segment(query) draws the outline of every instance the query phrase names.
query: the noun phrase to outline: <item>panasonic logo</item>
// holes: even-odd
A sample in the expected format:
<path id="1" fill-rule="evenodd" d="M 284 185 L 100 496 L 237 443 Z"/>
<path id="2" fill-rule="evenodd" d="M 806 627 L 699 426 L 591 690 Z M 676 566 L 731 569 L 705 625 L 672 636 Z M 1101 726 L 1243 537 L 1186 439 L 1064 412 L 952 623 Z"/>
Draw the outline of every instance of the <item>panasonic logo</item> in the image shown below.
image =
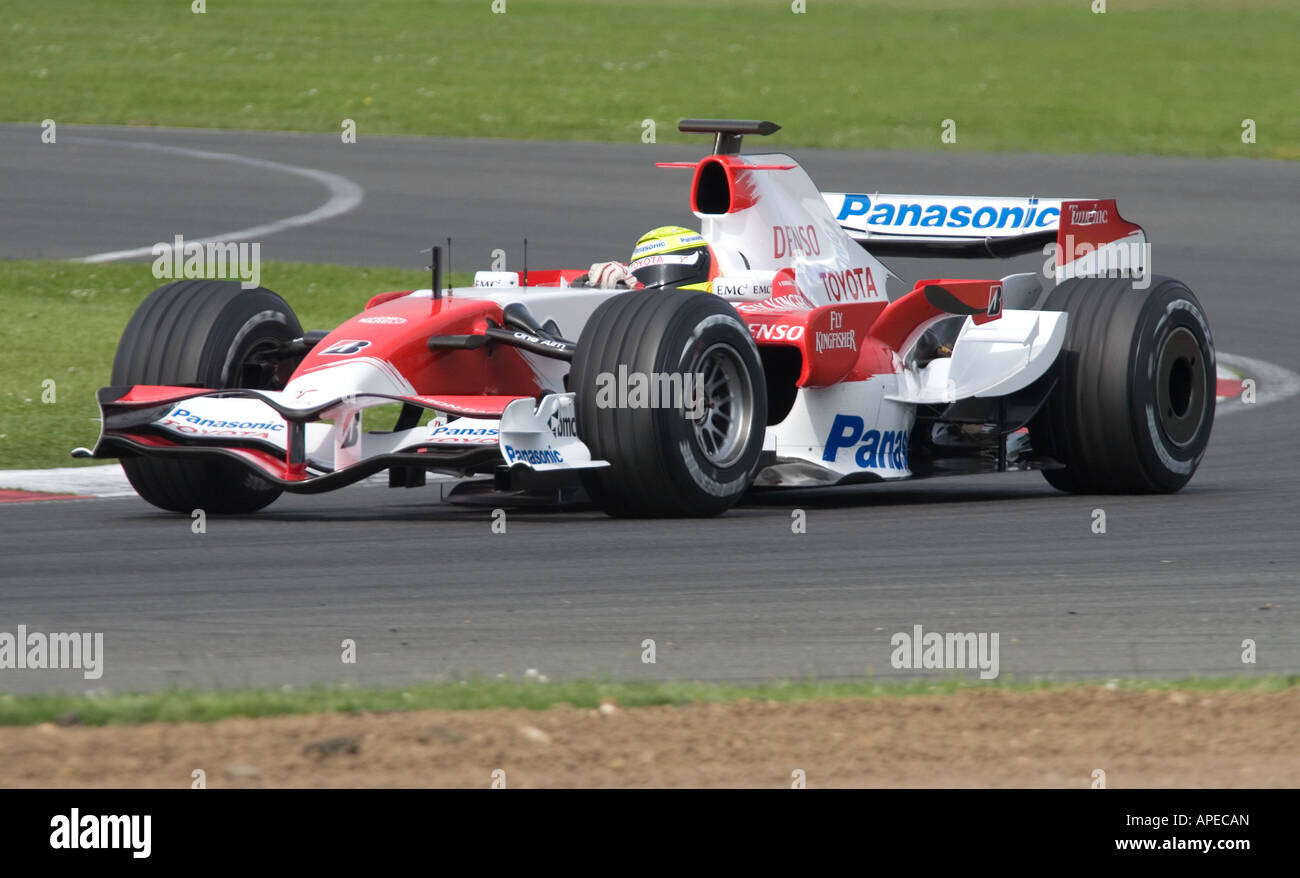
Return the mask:
<path id="1" fill-rule="evenodd" d="M 510 462 L 525 462 L 529 464 L 558 464 L 565 462 L 559 452 L 552 450 L 519 449 L 506 444 L 504 450 Z"/>
<path id="2" fill-rule="evenodd" d="M 863 418 L 855 415 L 836 414 L 823 450 L 823 461 L 838 462 L 841 450 L 854 449 L 852 458 L 857 467 L 864 469 L 891 469 L 902 470 L 908 467 L 909 432 L 901 430 L 889 430 L 867 429 Z"/>
<path id="3" fill-rule="evenodd" d="M 435 428 L 430 434 L 431 437 L 446 436 L 494 436 L 499 434 L 497 428 L 470 428 L 444 427 Z"/>
<path id="4" fill-rule="evenodd" d="M 835 218 L 841 222 L 857 217 L 865 217 L 866 227 L 911 228 L 949 228 L 998 229 L 1051 228 L 1061 212 L 1056 206 L 1040 208 L 1037 199 L 1028 199 L 1025 205 L 993 205 L 973 203 L 951 205 L 933 202 L 873 202 L 870 196 L 859 194 L 845 194 Z"/>
<path id="5" fill-rule="evenodd" d="M 210 428 L 273 431 L 279 431 L 284 429 L 284 423 L 266 422 L 215 420 L 200 417 L 183 408 L 178 408 L 168 416 L 172 418 L 179 418 L 194 426 Z"/>

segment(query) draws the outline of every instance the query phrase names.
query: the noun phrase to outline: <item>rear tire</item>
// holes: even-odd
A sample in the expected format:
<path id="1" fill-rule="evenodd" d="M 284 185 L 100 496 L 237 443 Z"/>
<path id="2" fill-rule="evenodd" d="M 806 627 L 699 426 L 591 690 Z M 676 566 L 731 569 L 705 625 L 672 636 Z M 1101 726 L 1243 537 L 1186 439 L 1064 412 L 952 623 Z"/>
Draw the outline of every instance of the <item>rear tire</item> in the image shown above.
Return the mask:
<path id="1" fill-rule="evenodd" d="M 301 325 L 287 302 L 266 288 L 243 290 L 237 281 L 189 280 L 170 283 L 155 290 L 141 303 L 124 331 L 113 363 L 112 384 L 116 386 L 147 384 L 221 388 L 282 389 L 292 364 L 263 365 L 256 356 L 303 335 Z M 140 496 L 153 505 L 169 511 L 184 512 L 201 509 L 210 514 L 248 513 L 265 507 L 281 494 L 281 489 L 253 475 L 235 462 L 220 460 L 178 460 L 131 457 L 121 459 L 129 481 Z"/>
<path id="2" fill-rule="evenodd" d="M 701 291 L 636 291 L 608 299 L 597 308 L 581 334 L 569 379 L 575 395 L 578 436 L 588 445 L 594 458 L 609 461 L 610 467 L 584 472 L 584 485 L 595 503 L 611 515 L 657 517 L 717 515 L 734 505 L 749 487 L 759 462 L 767 418 L 765 382 L 759 353 L 745 325 L 728 302 Z M 621 368 L 626 376 L 704 375 L 702 417 L 688 417 L 679 398 L 674 406 L 642 407 L 619 406 L 616 387 Z"/>
<path id="3" fill-rule="evenodd" d="M 1029 426 L 1034 453 L 1057 460 L 1064 468 L 1042 470 L 1049 483 L 1060 490 L 1081 493 L 1165 493 L 1179 490 L 1191 479 L 1207 447 L 1215 412 L 1216 363 L 1210 328 L 1197 298 L 1183 283 L 1156 275 L 1147 290 L 1136 289 L 1130 279 L 1080 278 L 1066 280 L 1051 293 L 1042 309 L 1069 313 L 1065 343 L 1052 372 L 1058 384 Z"/>

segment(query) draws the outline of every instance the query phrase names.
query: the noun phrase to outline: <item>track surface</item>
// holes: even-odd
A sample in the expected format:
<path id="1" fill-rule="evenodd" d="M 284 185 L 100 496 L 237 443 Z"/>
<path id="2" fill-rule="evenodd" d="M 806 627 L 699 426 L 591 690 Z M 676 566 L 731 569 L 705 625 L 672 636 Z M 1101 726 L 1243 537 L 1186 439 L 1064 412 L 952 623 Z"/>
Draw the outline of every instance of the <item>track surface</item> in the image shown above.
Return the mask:
<path id="1" fill-rule="evenodd" d="M 889 665 L 891 633 L 910 630 L 999 632 L 1001 675 L 1071 677 L 1294 672 L 1300 665 L 1300 509 L 1296 457 L 1300 397 L 1220 417 L 1207 458 L 1189 488 L 1169 498 L 1073 497 L 1056 493 L 1035 473 L 773 496 L 708 522 L 623 522 L 588 512 L 510 515 L 506 534 L 492 534 L 487 512 L 442 505 L 436 488 L 398 492 L 363 484 L 322 498 L 285 498 L 252 520 L 209 519 L 205 535 L 133 498 L 0 505 L 0 631 L 103 631 L 106 672 L 93 682 L 74 671 L 3 671 L 0 687 L 9 691 L 302 684 L 318 681 L 400 684 L 460 673 L 670 679 L 904 676 Z M 0 256 L 74 257 L 251 226 L 316 209 L 331 194 L 310 179 L 79 139 L 161 143 L 237 154 L 333 172 L 361 185 L 366 199 L 346 215 L 264 238 L 262 258 L 420 267 L 429 238 L 453 235 L 457 268 L 481 267 L 498 246 L 515 256 L 525 235 L 536 268 L 625 257 L 639 233 L 662 222 L 687 222 L 684 172 L 653 169 L 651 161 L 694 158 L 704 149 L 363 137 L 347 147 L 331 137 L 214 132 L 60 128 L 58 145 L 41 145 L 35 127 L 0 125 Z M 1164 159 L 794 151 L 824 190 L 1112 195 L 1149 232 L 1157 272 L 1179 275 L 1197 291 L 1209 313 L 1218 349 L 1300 370 L 1295 244 L 1300 164 Z M 903 278 L 1038 269 L 1041 256 L 1002 265 L 890 262 Z M 807 510 L 807 534 L 791 534 L 791 509 Z M 340 641 L 355 639 L 360 661 L 341 664 Z M 1240 662 L 1245 638 L 1257 642 L 1258 664 Z M 1096 508 L 1107 513 L 1107 534 L 1090 531 Z M 657 643 L 657 663 L 640 661 L 646 637 Z"/>

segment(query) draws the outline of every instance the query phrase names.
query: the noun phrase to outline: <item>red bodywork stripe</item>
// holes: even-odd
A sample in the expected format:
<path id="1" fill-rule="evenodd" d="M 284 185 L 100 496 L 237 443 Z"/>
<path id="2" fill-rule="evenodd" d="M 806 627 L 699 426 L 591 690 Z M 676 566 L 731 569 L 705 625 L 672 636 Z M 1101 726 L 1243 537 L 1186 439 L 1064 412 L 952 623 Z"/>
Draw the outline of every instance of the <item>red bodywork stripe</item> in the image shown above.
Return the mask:
<path id="1" fill-rule="evenodd" d="M 116 434 L 143 445 L 157 447 L 180 446 L 182 443 L 177 442 L 161 437 L 148 434 L 126 433 L 121 433 Z"/>
<path id="2" fill-rule="evenodd" d="M 509 404 L 518 399 L 532 399 L 532 397 L 503 395 L 498 396 L 452 395 L 402 397 L 416 404 L 465 417 L 491 417 L 500 418 Z"/>
<path id="3" fill-rule="evenodd" d="M 296 471 L 297 467 L 292 466 L 275 456 L 267 452 L 255 449 L 233 448 L 223 448 L 228 452 L 233 453 L 270 474 L 287 481 L 306 481 L 305 463 L 300 465 L 302 471 Z"/>
<path id="4" fill-rule="evenodd" d="M 870 335 L 893 350 L 901 352 L 901 347 L 918 326 L 936 317 L 948 316 L 948 313 L 932 305 L 925 296 L 925 286 L 930 285 L 943 286 L 961 300 L 970 299 L 973 305 L 981 300 L 987 305 L 990 286 L 997 284 L 996 280 L 942 279 L 919 280 L 912 290 L 884 308 L 879 317 L 871 327 Z"/>
<path id="5" fill-rule="evenodd" d="M 88 495 L 66 494 L 53 494 L 13 490 L 0 490 L 0 503 L 11 502 L 25 502 L 47 500 L 86 499 L 93 499 Z"/>
<path id="6" fill-rule="evenodd" d="M 372 297 L 366 304 L 363 310 L 368 310 L 377 305 L 398 298 L 409 295 L 412 291 L 393 291 L 378 294 Z"/>
<path id="7" fill-rule="evenodd" d="M 521 282 L 526 281 L 526 285 L 532 287 L 542 286 L 549 287 L 559 287 L 563 284 L 568 284 L 589 272 L 585 269 L 560 269 L 558 270 L 537 270 L 528 272 L 526 279 L 521 275 Z"/>
<path id="8" fill-rule="evenodd" d="M 194 388 L 171 386 L 143 385 L 134 385 L 124 396 L 112 401 L 111 405 L 126 404 L 156 404 L 171 401 L 178 401 L 219 391 L 215 389 Z"/>
<path id="9" fill-rule="evenodd" d="M 235 448 L 219 446 L 220 451 L 232 453 L 242 458 L 267 473 L 286 480 L 304 480 L 305 476 L 290 476 L 289 466 L 275 455 L 256 449 Z M 144 446 L 155 447 L 196 447 L 151 434 L 131 433 L 123 432 L 114 434 Z"/>
<path id="10" fill-rule="evenodd" d="M 1058 268 L 1072 262 L 1080 255 L 1080 245 L 1087 245 L 1087 251 L 1093 251 L 1111 243 L 1120 242 L 1143 233 L 1141 226 L 1124 220 L 1120 215 L 1114 198 L 1086 201 L 1064 201 L 1061 205 L 1058 226 L 1055 263 Z M 1088 215 L 1088 224 L 1078 226 L 1073 219 L 1075 210 Z"/>
<path id="11" fill-rule="evenodd" d="M 690 207 L 693 212 L 701 212 L 696 198 L 700 189 L 700 177 L 709 165 L 714 164 L 721 166 L 726 180 L 729 193 L 729 204 L 727 213 L 735 213 L 753 206 L 758 199 L 753 182 L 746 173 L 749 167 L 736 156 L 728 155 L 706 157 L 697 164 L 691 187 Z"/>

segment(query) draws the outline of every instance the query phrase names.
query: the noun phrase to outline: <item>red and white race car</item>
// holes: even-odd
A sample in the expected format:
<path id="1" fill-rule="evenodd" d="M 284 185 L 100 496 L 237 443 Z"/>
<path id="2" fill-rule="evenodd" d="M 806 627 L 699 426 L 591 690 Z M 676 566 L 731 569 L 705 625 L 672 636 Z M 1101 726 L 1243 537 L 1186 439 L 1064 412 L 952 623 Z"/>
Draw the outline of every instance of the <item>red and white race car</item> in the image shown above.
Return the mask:
<path id="1" fill-rule="evenodd" d="M 581 284 L 582 271 L 480 272 L 473 287 L 442 289 L 436 248 L 431 289 L 382 293 L 335 330 L 304 333 L 288 303 L 267 289 L 211 280 L 183 280 L 158 288 L 143 302 L 122 334 L 109 387 L 98 392 L 103 426 L 93 457 L 120 458 L 135 490 L 151 504 L 173 511 L 252 512 L 285 492 L 320 493 L 387 470 L 391 486 L 423 485 L 428 473 L 471 481 L 494 500 L 581 489 L 611 514 L 660 516 L 720 514 L 753 488 L 823 486 L 1037 467 L 1056 488 L 1081 492 L 1170 492 L 1188 482 L 1206 449 L 1214 414 L 1215 356 L 1208 323 L 1194 294 L 1178 280 L 1150 275 L 1145 234 L 1102 198 L 991 198 L 822 193 L 794 160 L 783 154 L 739 155 L 742 136 L 776 131 L 767 121 L 687 120 L 680 130 L 714 134 L 714 153 L 691 164 L 690 204 L 711 251 L 710 291 L 596 289 Z M 1037 274 L 975 279 L 928 279 L 890 302 L 880 255 L 1003 257 L 1038 251 L 1055 242 L 1055 286 L 1045 297 Z M 401 404 L 391 430 L 362 430 L 363 409 Z"/>

